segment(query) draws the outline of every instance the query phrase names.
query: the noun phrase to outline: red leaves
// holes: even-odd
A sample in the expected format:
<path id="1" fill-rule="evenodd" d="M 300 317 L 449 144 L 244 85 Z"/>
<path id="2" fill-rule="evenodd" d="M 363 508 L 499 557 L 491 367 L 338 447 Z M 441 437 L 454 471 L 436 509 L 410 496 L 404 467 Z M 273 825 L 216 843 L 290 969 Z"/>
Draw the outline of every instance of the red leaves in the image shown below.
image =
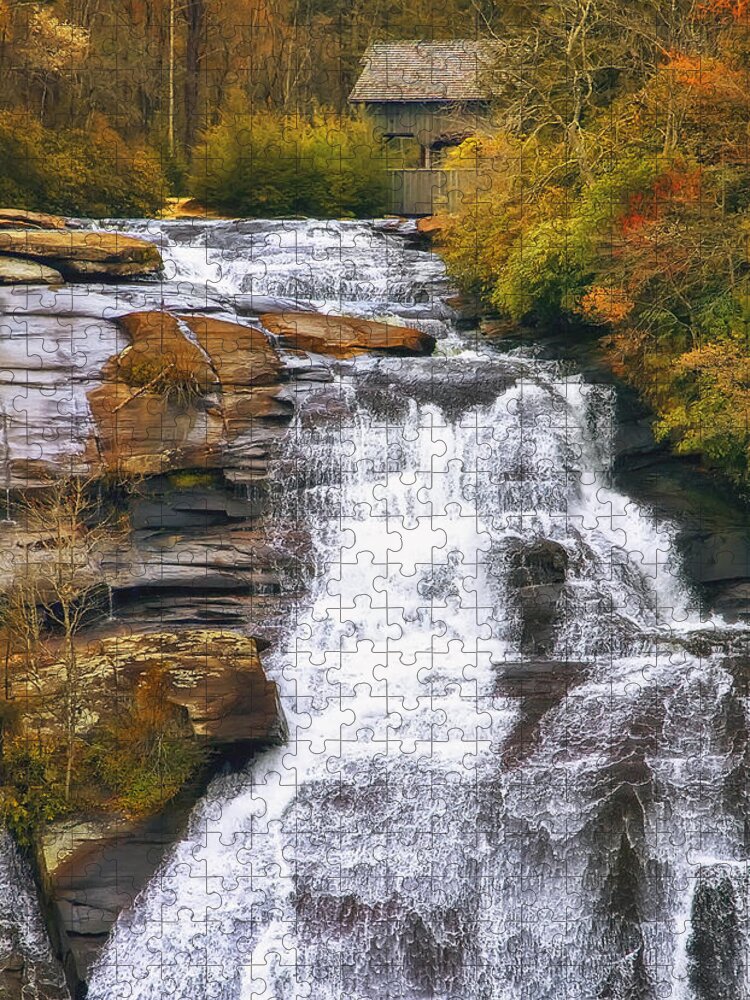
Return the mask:
<path id="1" fill-rule="evenodd" d="M 671 75 L 673 83 L 680 87 L 684 87 L 694 91 L 694 96 L 705 96 L 723 99 L 746 99 L 746 78 L 721 60 L 713 57 L 694 55 L 671 51 L 664 70 Z M 750 10 L 750 0 L 746 1 Z"/>
<path id="2" fill-rule="evenodd" d="M 698 7 L 698 15 L 703 18 L 717 17 L 730 18 L 738 20 L 747 15 L 750 10 L 750 0 L 704 0 Z"/>
<path id="3" fill-rule="evenodd" d="M 672 168 L 658 176 L 648 191 L 635 193 L 629 197 L 627 209 L 620 218 L 620 229 L 625 234 L 637 232 L 646 224 L 657 221 L 665 212 L 677 205 L 693 203 L 700 197 L 701 185 L 701 171 L 697 169 L 688 171 Z"/>

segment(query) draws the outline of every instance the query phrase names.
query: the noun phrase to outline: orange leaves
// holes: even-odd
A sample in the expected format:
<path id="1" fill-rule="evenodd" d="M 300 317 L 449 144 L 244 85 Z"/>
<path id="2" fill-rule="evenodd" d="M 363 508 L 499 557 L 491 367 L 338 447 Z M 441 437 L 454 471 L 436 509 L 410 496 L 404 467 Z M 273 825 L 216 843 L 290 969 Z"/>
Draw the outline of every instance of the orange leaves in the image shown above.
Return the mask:
<path id="1" fill-rule="evenodd" d="M 655 221 L 658 214 L 658 207 L 653 193 L 643 193 L 639 192 L 630 196 L 628 200 L 628 208 L 619 221 L 621 230 L 624 234 L 636 232 L 649 222 Z"/>
<path id="2" fill-rule="evenodd" d="M 723 99 L 735 99 L 746 96 L 746 77 L 718 58 L 688 54 L 673 50 L 669 55 L 668 60 L 662 72 L 669 74 L 673 83 L 679 87 L 695 92 L 685 96 L 691 99 L 704 96 Z"/>
<path id="3" fill-rule="evenodd" d="M 169 699 L 170 689 L 166 667 L 154 666 L 145 674 L 135 692 L 135 709 L 136 729 L 140 730 L 140 737 L 163 731 L 175 717 L 176 711 L 175 707 Z"/>
<path id="4" fill-rule="evenodd" d="M 700 169 L 686 170 L 671 168 L 658 176 L 649 191 L 635 193 L 629 197 L 627 207 L 620 219 L 620 227 L 623 234 L 627 235 L 637 232 L 647 224 L 656 221 L 670 209 L 676 206 L 694 203 L 699 199 L 701 191 L 701 173 Z"/>
<path id="5" fill-rule="evenodd" d="M 705 19 L 713 17 L 728 18 L 739 20 L 746 16 L 750 10 L 750 0 L 704 0 L 699 5 L 697 10 L 698 16 Z"/>
<path id="6" fill-rule="evenodd" d="M 701 188 L 701 169 L 695 169 L 687 171 L 674 168 L 667 171 L 658 177 L 654 185 L 654 195 L 657 201 L 687 204 L 694 201 L 699 197 Z"/>
<path id="7" fill-rule="evenodd" d="M 595 285 L 581 298 L 580 311 L 582 316 L 593 323 L 600 324 L 616 325 L 624 321 L 630 314 L 636 305 L 624 288 Z"/>

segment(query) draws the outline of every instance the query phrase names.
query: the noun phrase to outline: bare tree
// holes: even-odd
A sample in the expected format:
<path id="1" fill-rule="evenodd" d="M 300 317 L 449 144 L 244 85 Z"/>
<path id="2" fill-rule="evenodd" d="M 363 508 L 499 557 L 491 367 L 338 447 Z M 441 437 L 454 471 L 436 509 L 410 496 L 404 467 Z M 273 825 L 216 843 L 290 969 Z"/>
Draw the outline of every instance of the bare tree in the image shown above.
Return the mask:
<path id="1" fill-rule="evenodd" d="M 76 639 L 81 628 L 102 602 L 102 584 L 99 566 L 104 547 L 123 527 L 117 514 L 104 512 L 93 481 L 71 476 L 29 494 L 22 503 L 21 519 L 34 541 L 22 565 L 18 567 L 11 595 L 15 633 L 20 636 L 29 664 L 37 675 L 44 630 L 61 635 L 62 676 L 58 694 L 61 704 L 66 751 L 65 795 L 70 796 L 78 732 L 85 705 L 86 668 L 78 654 Z"/>
<path id="2" fill-rule="evenodd" d="M 694 0 L 672 0 L 670 5 L 657 0 L 634 0 L 629 4 L 619 0 L 523 0 L 509 4 L 506 34 L 492 33 L 505 44 L 499 71 L 498 109 L 506 128 L 526 136 L 542 135 L 564 142 L 569 160 L 574 161 L 584 182 L 592 180 L 594 159 L 605 154 L 609 146 L 590 127 L 601 123 L 601 111 L 610 105 L 615 97 L 635 91 L 662 63 L 671 50 L 685 43 L 687 35 L 696 30 L 693 14 Z"/>

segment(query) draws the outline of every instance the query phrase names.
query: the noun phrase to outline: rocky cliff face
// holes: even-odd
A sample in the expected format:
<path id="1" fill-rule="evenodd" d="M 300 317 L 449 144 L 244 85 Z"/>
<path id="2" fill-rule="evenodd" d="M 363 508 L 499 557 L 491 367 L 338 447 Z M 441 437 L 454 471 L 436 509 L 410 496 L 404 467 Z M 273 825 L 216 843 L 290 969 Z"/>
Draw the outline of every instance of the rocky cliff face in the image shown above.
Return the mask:
<path id="1" fill-rule="evenodd" d="M 228 760 L 244 761 L 259 747 L 282 743 L 287 735 L 276 686 L 265 677 L 256 640 L 228 631 L 192 629 L 138 633 L 121 628 L 98 639 L 91 637 L 80 651 L 81 668 L 90 679 L 87 706 L 90 727 L 111 716 L 113 706 L 138 694 L 157 670 L 165 682 L 166 700 L 209 751 L 205 767 L 162 809 L 144 817 L 132 817 L 117 807 L 74 815 L 49 824 L 43 833 L 38 858 L 52 918 L 60 940 L 60 950 L 70 983 L 83 983 L 116 918 L 151 878 L 171 843 L 182 833 L 191 807 L 213 773 Z M 50 664 L 44 687 L 50 688 L 61 665 Z"/>
<path id="2" fill-rule="evenodd" d="M 102 589 L 88 624 L 76 635 L 77 669 L 86 682 L 78 738 L 108 723 L 158 675 L 165 702 L 210 755 L 198 774 L 166 807 L 144 818 L 132 817 L 116 803 L 96 798 L 47 828 L 36 858 L 54 942 L 72 991 L 77 991 L 118 913 L 151 876 L 212 772 L 228 757 L 243 761 L 259 747 L 284 740 L 284 720 L 275 685 L 267 680 L 258 654 L 265 641 L 247 633 L 272 610 L 277 558 L 259 524 L 269 449 L 291 419 L 295 397 L 279 353 L 262 328 L 154 309 L 148 286 L 119 286 L 117 298 L 89 284 L 87 296 L 67 294 L 59 281 L 150 273 L 161 263 L 154 246 L 124 237 L 69 230 L 54 220 L 0 213 L 0 282 L 9 285 L 2 290 L 0 333 L 0 471 L 7 501 L 0 530 L 0 576 L 6 592 L 33 551 L 38 564 L 58 544 L 56 523 L 28 516 L 27 505 L 73 475 L 106 492 L 114 485 L 127 530 L 104 532 L 96 551 L 80 568 L 86 587 Z M 40 739 L 54 736 L 66 683 L 66 658 L 56 659 L 52 640 L 41 664 L 12 656 L 14 701 L 35 724 Z M 20 946 L 9 951 L 0 979 L 8 996 L 39 988 L 38 963 Z"/>
<path id="3" fill-rule="evenodd" d="M 6 501 L 0 528 L 0 587 L 10 594 L 33 566 L 33 585 L 47 615 L 57 616 L 52 568 L 61 545 L 77 559 L 73 583 L 89 604 L 70 651 L 57 624 L 37 660 L 17 648 L 18 635 L 5 628 L 10 695 L 41 741 L 54 738 L 70 683 L 70 657 L 83 687 L 76 737 L 83 741 L 120 718 L 158 679 L 161 710 L 173 714 L 183 731 L 210 751 L 206 763 L 165 808 L 138 818 L 99 790 L 47 827 L 35 855 L 55 945 L 73 992 L 79 990 L 115 918 L 153 874 L 210 775 L 227 760 L 244 761 L 259 748 L 284 740 L 285 724 L 275 685 L 267 679 L 259 656 L 283 616 L 282 576 L 305 555 L 306 541 L 276 524 L 270 532 L 265 506 L 268 466 L 275 446 L 310 387 L 330 378 L 333 361 L 363 353 L 424 354 L 435 346 L 432 337 L 407 326 L 291 311 L 292 301 L 249 295 L 236 304 L 242 323 L 216 313 L 216 306 L 166 284 L 131 281 L 152 275 L 162 262 L 152 244 L 122 236 L 68 228 L 64 219 L 0 210 L 0 430 L 0 501 Z M 71 480 L 83 482 L 96 503 L 69 529 L 41 513 L 55 508 L 38 500 Z M 6 968 L 9 996 L 31 987 L 32 967 L 14 952 Z M 118 280 L 116 292 L 91 282 Z M 84 296 L 75 283 L 86 281 Z"/>

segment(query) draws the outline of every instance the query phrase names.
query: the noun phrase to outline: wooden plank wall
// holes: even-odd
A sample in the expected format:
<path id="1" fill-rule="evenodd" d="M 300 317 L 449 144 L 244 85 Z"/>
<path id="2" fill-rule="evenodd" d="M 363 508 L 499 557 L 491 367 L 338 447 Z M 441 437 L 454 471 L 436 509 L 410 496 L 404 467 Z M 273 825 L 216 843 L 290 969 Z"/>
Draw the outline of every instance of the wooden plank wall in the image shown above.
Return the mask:
<path id="1" fill-rule="evenodd" d="M 469 169 L 448 170 L 444 169 L 398 169 L 391 171 L 391 194 L 390 211 L 395 214 L 407 216 L 423 216 L 456 211 L 465 198 L 474 198 L 478 189 L 478 176 L 477 171 Z"/>

